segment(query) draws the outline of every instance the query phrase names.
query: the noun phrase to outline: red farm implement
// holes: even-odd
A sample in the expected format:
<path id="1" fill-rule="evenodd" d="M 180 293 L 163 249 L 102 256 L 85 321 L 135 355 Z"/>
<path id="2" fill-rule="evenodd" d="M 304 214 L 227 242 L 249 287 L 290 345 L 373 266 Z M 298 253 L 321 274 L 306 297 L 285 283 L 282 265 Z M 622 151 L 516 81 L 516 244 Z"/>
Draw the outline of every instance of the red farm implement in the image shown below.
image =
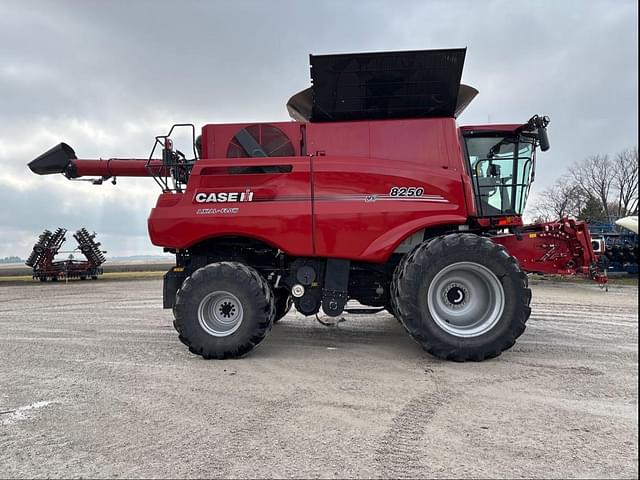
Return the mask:
<path id="1" fill-rule="evenodd" d="M 95 241 L 95 234 L 90 234 L 84 227 L 73 234 L 78 244 L 77 251 L 83 254 L 86 260 L 75 260 L 71 257 L 63 260 L 53 260 L 56 256 L 62 253 L 69 253 L 60 250 L 66 239 L 65 237 L 67 230 L 63 228 L 59 228 L 53 233 L 47 229 L 40 235 L 30 255 L 25 263 L 33 269 L 33 278 L 44 282 L 71 279 L 78 279 L 85 280 L 90 278 L 96 280 L 103 272 L 101 266 L 105 261 L 104 252 L 99 249 L 101 244 Z"/>

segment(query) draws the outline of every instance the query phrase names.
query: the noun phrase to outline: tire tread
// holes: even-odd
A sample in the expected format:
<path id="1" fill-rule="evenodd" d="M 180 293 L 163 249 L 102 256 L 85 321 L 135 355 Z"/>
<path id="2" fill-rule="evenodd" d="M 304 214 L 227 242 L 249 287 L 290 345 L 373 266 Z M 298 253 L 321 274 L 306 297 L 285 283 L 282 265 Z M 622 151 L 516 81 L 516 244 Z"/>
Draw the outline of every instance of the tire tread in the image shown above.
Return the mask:
<path id="1" fill-rule="evenodd" d="M 224 261 L 210 264 L 198 269 L 186 278 L 176 294 L 176 301 L 173 309 L 174 317 L 173 325 L 178 334 L 179 340 L 188 347 L 189 351 L 206 359 L 217 359 L 238 358 L 244 356 L 256 347 L 265 337 L 272 327 L 275 314 L 274 296 L 270 286 L 256 270 L 238 262 Z M 185 305 L 189 302 L 189 298 L 196 285 L 205 282 L 210 278 L 216 278 L 220 276 L 235 277 L 245 285 L 247 289 L 252 290 L 256 299 L 263 299 L 262 314 L 263 320 L 258 321 L 249 339 L 238 343 L 231 348 L 227 347 L 223 349 L 213 349 L 199 343 L 196 338 L 190 338 L 186 333 L 186 323 L 190 321 L 185 312 Z"/>
<path id="2" fill-rule="evenodd" d="M 496 357 L 514 345 L 517 339 L 525 330 L 530 314 L 531 291 L 528 287 L 528 279 L 525 273 L 520 270 L 517 260 L 508 254 L 504 247 L 493 242 L 489 238 L 467 233 L 455 233 L 434 238 L 421 244 L 403 258 L 394 272 L 391 290 L 393 308 L 397 313 L 399 320 L 408 332 L 426 351 L 439 358 L 456 361 L 479 361 Z M 520 294 L 514 299 L 516 303 L 516 313 L 509 323 L 507 331 L 496 340 L 482 347 L 468 348 L 461 346 L 456 347 L 425 334 L 424 329 L 420 327 L 422 315 L 417 301 L 420 282 L 435 259 L 442 258 L 452 251 L 458 251 L 462 248 L 481 252 L 485 255 L 497 258 L 503 272 L 493 272 L 499 277 L 506 277 L 515 283 Z"/>

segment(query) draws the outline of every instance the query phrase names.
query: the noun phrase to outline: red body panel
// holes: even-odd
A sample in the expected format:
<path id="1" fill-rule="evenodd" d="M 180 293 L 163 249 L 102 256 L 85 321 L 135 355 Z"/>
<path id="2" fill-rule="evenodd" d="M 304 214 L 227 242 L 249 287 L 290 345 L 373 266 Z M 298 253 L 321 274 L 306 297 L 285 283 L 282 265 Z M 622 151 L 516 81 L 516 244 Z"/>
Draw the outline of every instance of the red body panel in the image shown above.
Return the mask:
<path id="1" fill-rule="evenodd" d="M 496 131 L 501 132 L 514 132 L 523 125 L 521 124 L 485 124 L 481 125 L 469 125 L 461 126 L 459 130 L 463 133 L 478 132 L 492 132 Z"/>
<path id="2" fill-rule="evenodd" d="M 159 199 L 148 220 L 150 238 L 155 245 L 180 249 L 188 248 L 204 240 L 224 236 L 245 236 L 263 241 L 292 255 L 301 256 L 313 255 L 311 201 L 311 184 L 310 161 L 309 157 L 271 157 L 259 159 L 203 159 L 198 161 L 194 167 L 185 194 L 164 193 Z M 252 202 L 197 203 L 195 199 L 196 193 L 229 192 L 243 193 L 248 189 L 253 193 Z M 228 174 L 226 168 L 256 165 L 256 160 L 262 165 L 291 165 L 291 173 L 267 174 Z"/>
<path id="3" fill-rule="evenodd" d="M 349 258 L 377 262 L 384 262 L 402 240 L 417 230 L 443 224 L 455 225 L 465 223 L 467 219 L 459 173 L 405 161 L 396 161 L 392 167 L 388 160 L 375 158 L 333 157 L 314 157 L 313 163 L 314 193 L 314 211 L 316 242 L 316 252 L 318 256 Z M 394 198 L 389 196 L 391 189 L 400 186 L 423 188 L 425 193 L 421 198 Z"/>
<path id="4" fill-rule="evenodd" d="M 467 206 L 473 197 L 465 198 L 464 170 L 455 121 L 450 118 L 384 121 L 305 124 L 286 122 L 270 124 L 286 132 L 297 152 L 305 152 L 308 156 L 235 159 L 224 158 L 227 147 L 236 132 L 248 124 L 208 125 L 203 128 L 203 158 L 213 153 L 221 157 L 200 159 L 193 168 L 185 195 L 163 194 L 149 219 L 149 231 L 153 244 L 182 250 L 206 239 L 224 236 L 246 236 L 261 240 L 295 256 L 335 257 L 383 263 L 404 239 L 416 231 L 434 226 L 464 224 L 468 218 Z M 196 201 L 196 194 L 240 192 L 252 192 L 252 201 L 201 204 Z M 228 168 L 267 165 L 290 166 L 291 172 L 272 174 L 230 174 Z M 420 188 L 424 193 L 418 197 L 392 198 L 390 193 L 394 187 Z"/>

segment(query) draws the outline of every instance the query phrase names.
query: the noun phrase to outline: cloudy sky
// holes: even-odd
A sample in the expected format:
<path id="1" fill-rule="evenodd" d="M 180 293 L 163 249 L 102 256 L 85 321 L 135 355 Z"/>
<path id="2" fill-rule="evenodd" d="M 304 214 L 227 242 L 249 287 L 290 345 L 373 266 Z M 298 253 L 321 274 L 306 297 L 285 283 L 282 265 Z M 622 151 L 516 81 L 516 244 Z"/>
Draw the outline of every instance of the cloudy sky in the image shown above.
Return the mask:
<path id="1" fill-rule="evenodd" d="M 45 228 L 85 226 L 96 231 L 111 255 L 155 254 L 162 252 L 147 240 L 146 218 L 159 190 L 151 180 L 119 179 L 118 186 L 69 182 L 60 176 L 40 177 L 29 173 L 26 163 L 53 145 L 65 140 L 84 158 L 127 156 L 147 157 L 155 135 L 164 133 L 171 124 L 288 120 L 285 103 L 291 94 L 309 85 L 308 54 L 387 50 L 468 47 L 463 81 L 480 89 L 480 94 L 458 121 L 462 124 L 524 121 L 535 113 L 551 115 L 551 151 L 539 156 L 538 175 L 532 194 L 541 191 L 569 164 L 592 153 L 612 153 L 638 143 L 638 9 L 636 0 L 580 1 L 364 1 L 348 0 L 326 1 L 160 1 L 60 1 L 0 0 L 0 239 L 0 257 L 11 255 L 27 256 L 36 236 Z"/>

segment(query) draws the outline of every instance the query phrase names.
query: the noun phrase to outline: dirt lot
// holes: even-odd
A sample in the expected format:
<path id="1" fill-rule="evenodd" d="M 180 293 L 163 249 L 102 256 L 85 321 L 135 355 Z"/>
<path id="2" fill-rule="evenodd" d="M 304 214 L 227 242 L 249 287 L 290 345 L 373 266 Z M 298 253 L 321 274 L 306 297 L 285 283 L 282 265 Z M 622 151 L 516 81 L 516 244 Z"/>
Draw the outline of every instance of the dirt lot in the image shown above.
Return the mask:
<path id="1" fill-rule="evenodd" d="M 285 318 L 255 352 L 243 360 L 218 362 L 201 360 L 186 351 L 171 327 L 171 312 L 161 310 L 161 280 L 0 286 L 0 477 L 626 477 L 638 477 L 638 288 L 618 286 L 607 294 L 590 285 L 534 284 L 534 312 L 527 330 L 515 347 L 495 360 L 477 364 L 455 364 L 434 360 L 413 343 L 389 314 L 351 318 L 331 328 L 293 314 Z"/>

